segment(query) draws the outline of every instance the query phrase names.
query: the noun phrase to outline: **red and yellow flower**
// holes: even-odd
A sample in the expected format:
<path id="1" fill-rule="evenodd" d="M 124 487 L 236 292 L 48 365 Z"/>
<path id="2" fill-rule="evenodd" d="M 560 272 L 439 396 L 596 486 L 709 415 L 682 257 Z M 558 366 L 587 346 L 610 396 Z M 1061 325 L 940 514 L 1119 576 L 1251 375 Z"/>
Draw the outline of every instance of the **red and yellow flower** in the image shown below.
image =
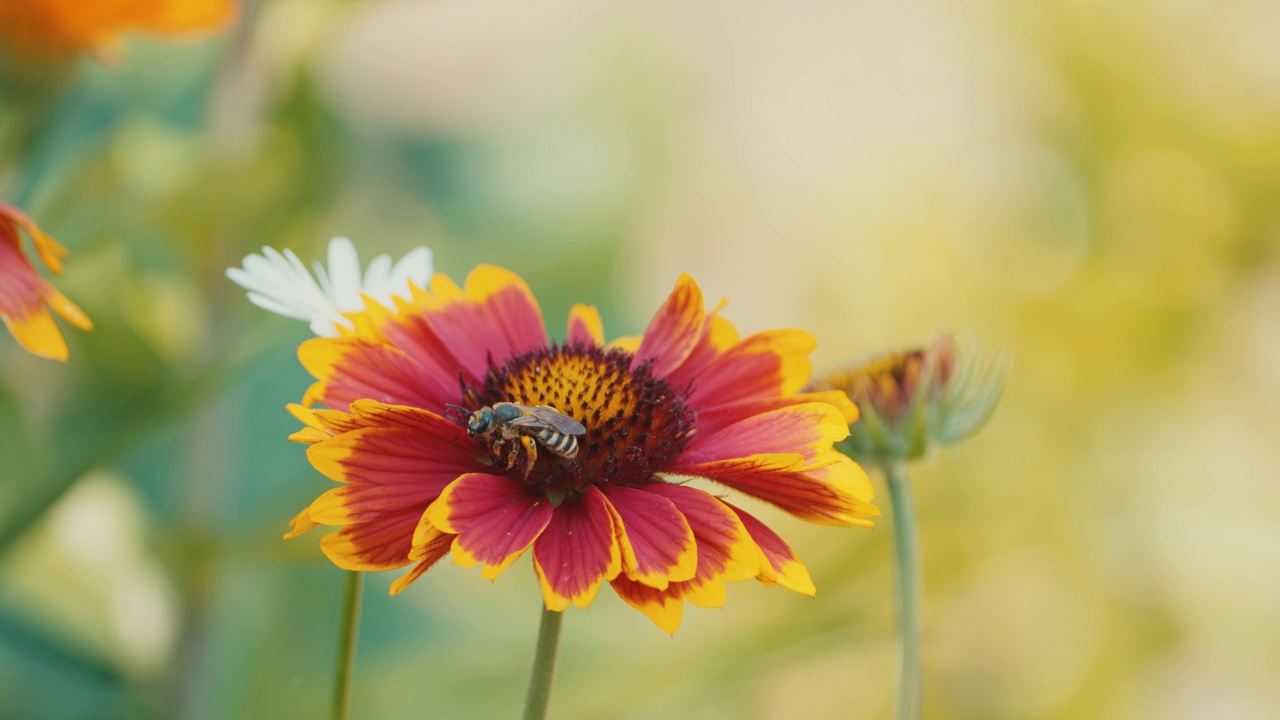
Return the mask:
<path id="1" fill-rule="evenodd" d="M 92 330 L 92 322 L 77 306 L 41 277 L 22 249 L 20 228 L 31 237 L 38 255 L 52 272 L 60 275 L 67 251 L 51 237 L 42 231 L 24 212 L 0 202 L 0 316 L 18 343 L 34 354 L 53 359 L 66 361 L 69 354 L 65 340 L 50 312 L 50 308 L 75 326 L 85 330 Z"/>
<path id="2" fill-rule="evenodd" d="M 765 524 L 723 497 L 688 484 L 695 477 L 764 501 L 800 518 L 820 524 L 870 526 L 877 513 L 869 480 L 859 466 L 834 449 L 858 411 L 842 391 L 799 393 L 809 378 L 814 338 L 798 330 L 766 331 L 744 338 L 715 310 L 707 311 L 697 283 L 684 275 L 641 337 L 623 337 L 605 345 L 599 312 L 582 304 L 571 309 L 565 342 L 549 341 L 536 299 L 519 276 L 497 267 L 480 266 L 461 288 L 442 274 L 391 309 L 370 301 L 367 312 L 350 316 L 356 327 L 340 337 L 311 339 L 299 349 L 302 363 L 318 380 L 292 412 L 307 426 L 291 438 L 311 444 L 307 457 L 320 472 L 338 483 L 295 518 L 288 539 L 322 524 L 341 528 L 320 540 L 324 553 L 341 568 L 365 571 L 415 566 L 390 587 L 395 595 L 448 553 L 460 566 L 480 566 L 482 576 L 492 580 L 529 549 L 547 608 L 589 605 L 603 583 L 669 633 L 679 627 L 685 602 L 718 608 L 725 599 L 725 581 L 752 579 L 813 595 L 809 573 L 791 548 Z M 586 426 L 573 460 L 542 451 L 526 476 L 519 463 L 507 470 L 508 449 L 470 436 L 448 405 L 473 411 L 502 401 L 551 406 Z"/>
<path id="3" fill-rule="evenodd" d="M 110 55 L 120 42 L 118 36 L 121 32 L 140 32 L 164 35 L 182 34 L 215 29 L 228 23 L 235 14 L 235 3 L 231 0 L 4 0 L 0 5 L 0 41 L 21 58 L 54 59 L 87 51 Z"/>

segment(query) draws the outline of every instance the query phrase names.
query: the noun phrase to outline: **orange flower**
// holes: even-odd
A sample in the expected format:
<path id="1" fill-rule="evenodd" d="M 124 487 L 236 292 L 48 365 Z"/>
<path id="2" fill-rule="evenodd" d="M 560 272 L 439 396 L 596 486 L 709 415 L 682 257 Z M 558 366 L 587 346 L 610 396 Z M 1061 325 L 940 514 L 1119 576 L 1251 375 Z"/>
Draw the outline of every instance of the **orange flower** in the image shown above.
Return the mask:
<path id="1" fill-rule="evenodd" d="M 53 310 L 72 324 L 85 330 L 92 330 L 92 322 L 78 307 L 41 277 L 22 249 L 19 228 L 31 236 L 37 252 L 47 267 L 56 274 L 60 274 L 67 251 L 51 237 L 40 230 L 26 214 L 14 207 L 0 203 L 0 317 L 18 342 L 31 353 L 48 358 L 65 361 L 69 354 L 65 340 L 48 310 Z"/>
<path id="2" fill-rule="evenodd" d="M 0 4 L 0 43 L 6 44 L 14 54 L 32 59 L 53 59 L 86 51 L 110 55 L 119 42 L 118 33 L 130 31 L 168 35 L 215 29 L 229 22 L 236 12 L 233 0 L 2 0 Z"/>

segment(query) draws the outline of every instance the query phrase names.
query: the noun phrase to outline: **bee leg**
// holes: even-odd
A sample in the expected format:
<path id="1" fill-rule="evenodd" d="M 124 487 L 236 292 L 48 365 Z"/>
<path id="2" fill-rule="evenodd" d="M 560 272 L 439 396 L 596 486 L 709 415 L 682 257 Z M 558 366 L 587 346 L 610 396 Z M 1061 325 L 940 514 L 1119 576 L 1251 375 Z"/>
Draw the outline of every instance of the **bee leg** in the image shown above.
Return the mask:
<path id="1" fill-rule="evenodd" d="M 537 459 L 537 445 L 534 439 L 528 436 L 521 436 L 519 445 L 517 449 L 521 447 L 524 449 L 524 463 L 522 469 L 523 476 L 527 479 Z M 517 450 L 513 449 L 513 456 Z"/>

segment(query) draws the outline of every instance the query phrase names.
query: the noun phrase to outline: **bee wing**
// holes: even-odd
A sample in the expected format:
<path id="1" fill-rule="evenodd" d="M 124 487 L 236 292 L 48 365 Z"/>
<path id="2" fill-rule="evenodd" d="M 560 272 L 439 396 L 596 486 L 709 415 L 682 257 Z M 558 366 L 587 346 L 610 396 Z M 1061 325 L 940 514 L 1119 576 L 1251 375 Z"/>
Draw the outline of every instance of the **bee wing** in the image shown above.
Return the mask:
<path id="1" fill-rule="evenodd" d="M 523 414 L 507 422 L 509 426 L 539 429 L 550 427 L 544 415 L 539 413 L 539 408 L 547 406 L 531 406 L 512 402 L 506 403 L 520 410 Z"/>
<path id="2" fill-rule="evenodd" d="M 543 405 L 535 406 L 520 405 L 519 407 L 528 414 L 510 422 L 511 425 L 523 427 L 548 428 L 567 435 L 583 435 L 587 429 L 579 422 L 571 417 L 560 412 L 552 407 Z"/>

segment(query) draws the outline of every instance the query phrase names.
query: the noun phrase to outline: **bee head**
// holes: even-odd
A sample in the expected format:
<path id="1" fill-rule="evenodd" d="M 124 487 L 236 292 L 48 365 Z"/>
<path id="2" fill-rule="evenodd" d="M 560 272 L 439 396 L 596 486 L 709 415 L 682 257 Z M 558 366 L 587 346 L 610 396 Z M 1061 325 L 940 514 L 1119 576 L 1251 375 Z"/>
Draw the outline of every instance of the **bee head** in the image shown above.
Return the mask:
<path id="1" fill-rule="evenodd" d="M 470 414 L 467 426 L 469 436 L 473 437 L 487 432 L 491 430 L 495 423 L 494 413 L 491 408 L 487 407 Z"/>

